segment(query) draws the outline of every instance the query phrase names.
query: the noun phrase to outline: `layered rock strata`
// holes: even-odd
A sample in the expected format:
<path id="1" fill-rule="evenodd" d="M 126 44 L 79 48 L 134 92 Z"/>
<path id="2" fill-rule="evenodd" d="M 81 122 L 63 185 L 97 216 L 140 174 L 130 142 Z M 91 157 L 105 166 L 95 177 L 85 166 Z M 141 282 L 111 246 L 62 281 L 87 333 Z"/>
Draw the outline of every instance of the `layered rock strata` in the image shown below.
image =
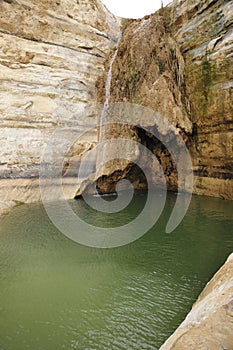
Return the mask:
<path id="1" fill-rule="evenodd" d="M 6 1 L 0 0 L 0 9 L 0 130 L 1 153 L 0 162 L 0 179 L 5 179 L 1 187 L 8 188 L 0 200 L 10 200 L 25 201 L 25 195 L 20 196 L 23 181 L 14 179 L 24 179 L 27 183 L 23 192 L 32 188 L 30 178 L 38 178 L 41 156 L 48 140 L 57 128 L 68 127 L 78 128 L 81 134 L 91 127 L 92 131 L 88 133 L 76 142 L 69 157 L 80 157 L 86 150 L 95 145 L 97 141 L 96 118 L 95 114 L 82 113 L 86 107 L 94 103 L 94 89 L 97 78 L 104 70 L 104 62 L 111 49 L 115 47 L 119 34 L 119 21 L 97 0 L 69 0 L 49 2 L 44 0 L 40 1 L 19 0 L 15 1 Z M 38 194 L 34 196 L 33 191 L 26 195 L 28 201 L 40 199 Z M 62 146 L 63 140 L 56 140 Z"/>
<path id="2" fill-rule="evenodd" d="M 110 102 L 128 102 L 135 103 L 148 107 L 162 115 L 177 131 L 183 138 L 191 154 L 195 179 L 194 192 L 198 194 L 216 196 L 224 198 L 233 199 L 233 114 L 232 106 L 233 56 L 233 1 L 224 1 L 206 0 L 198 1 L 185 0 L 183 1 L 174 1 L 171 5 L 144 19 L 129 22 L 124 25 L 125 29 L 113 67 Z M 151 147 L 162 164 L 169 188 L 174 189 L 177 183 L 174 164 L 162 146 L 155 143 Z M 106 74 L 97 81 L 97 90 L 98 100 L 103 102 L 105 87 Z M 117 168 L 112 165 L 112 175 L 117 172 L 118 180 L 126 174 L 125 167 L 121 169 Z M 146 144 L 151 144 L 150 138 L 141 132 L 137 135 L 137 140 Z M 114 131 L 110 130 L 104 138 L 109 139 L 114 138 Z M 104 188 L 108 190 L 108 180 L 106 176 Z M 151 127 L 157 126 L 155 121 Z M 143 123 L 148 124 L 145 119 Z M 135 188 L 137 183 L 135 178 Z"/>

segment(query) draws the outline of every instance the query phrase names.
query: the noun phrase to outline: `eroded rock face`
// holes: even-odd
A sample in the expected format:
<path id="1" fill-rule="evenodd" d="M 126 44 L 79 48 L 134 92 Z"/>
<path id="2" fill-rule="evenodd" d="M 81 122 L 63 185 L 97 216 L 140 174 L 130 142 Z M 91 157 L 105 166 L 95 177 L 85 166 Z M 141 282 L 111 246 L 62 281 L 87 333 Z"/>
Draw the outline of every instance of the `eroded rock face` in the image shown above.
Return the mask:
<path id="1" fill-rule="evenodd" d="M 233 136 L 232 128 L 233 124 L 232 94 L 233 62 L 232 56 L 233 50 L 233 33 L 232 29 L 233 17 L 233 1 L 220 2 L 212 0 L 200 2 L 196 1 L 192 2 L 186 1 L 178 6 L 179 14 L 174 23 L 176 29 L 175 38 L 179 44 L 183 56 L 185 60 L 185 68 L 187 93 L 192 107 L 192 121 L 195 128 L 194 142 L 190 148 L 193 156 L 194 170 L 196 178 L 195 189 L 196 193 L 219 196 L 233 199 L 233 160 L 232 156 Z"/>
<path id="2" fill-rule="evenodd" d="M 160 349 L 161 350 L 200 350 L 207 349 L 211 350 L 218 349 L 233 349 L 233 264 L 233 255 L 231 255 L 223 266 L 216 274 L 213 278 L 207 285 L 201 294 L 183 323 L 179 327 Z"/>
<path id="3" fill-rule="evenodd" d="M 184 76 L 184 61 L 179 49 L 179 47 L 170 34 L 166 32 L 165 22 L 163 17 L 156 14 L 142 20 L 133 22 L 125 29 L 113 67 L 110 102 L 121 102 L 138 104 L 147 107 L 156 112 L 169 122 L 173 128 L 173 135 L 180 131 L 183 137 L 187 139 L 187 134 L 192 134 L 192 124 L 190 120 L 190 108 L 188 100 L 186 96 Z M 134 134 L 134 139 L 148 148 L 157 156 L 162 167 L 167 181 L 168 190 L 177 190 L 177 178 L 176 167 L 168 150 L 164 147 L 162 143 L 155 139 L 152 134 L 144 131 L 144 127 L 157 131 L 159 127 L 157 119 L 155 114 L 153 118 L 145 112 L 138 122 L 132 118 L 132 126 L 129 126 L 129 136 L 133 126 L 137 125 Z M 144 179 L 139 180 L 138 172 L 133 169 L 127 163 L 127 170 L 123 170 L 124 175 L 131 180 L 135 188 L 140 189 L 146 187 Z M 144 159 L 139 160 L 139 163 L 147 163 L 151 168 L 152 174 L 148 180 L 156 185 L 160 183 L 152 173 L 156 173 L 156 169 L 153 159 L 148 159 L 144 155 Z M 97 85 L 97 93 L 100 102 L 103 102 L 103 92 L 105 88 L 105 76 L 98 78 Z M 116 128 L 111 128 L 105 135 L 106 139 L 117 138 L 117 133 Z M 115 173 L 117 161 L 112 167 L 113 174 Z M 101 180 L 101 187 L 109 188 Z M 118 181 L 121 176 L 118 168 Z M 167 135 L 171 130 L 170 129 L 166 131 Z M 103 171 L 103 175 L 106 176 L 106 171 Z M 112 175 L 110 178 L 109 185 L 112 180 Z M 107 176 L 104 182 L 108 182 Z M 130 174 L 135 174 L 135 178 Z M 162 139 L 165 136 L 163 132 Z"/>
<path id="4" fill-rule="evenodd" d="M 144 19 L 130 22 L 126 26 L 116 59 L 113 65 L 113 72 L 111 90 L 111 102 L 127 102 L 136 103 L 150 108 L 159 113 L 170 122 L 184 139 L 192 157 L 195 179 L 194 190 L 196 194 L 219 196 L 224 198 L 233 199 L 233 161 L 232 157 L 233 145 L 233 131 L 232 88 L 233 64 L 232 60 L 233 48 L 233 33 L 232 29 L 233 13 L 233 1 L 224 1 L 206 0 L 198 1 L 186 0 L 182 1 L 174 1 L 173 4 Z M 176 187 L 177 181 L 174 175 L 174 166 L 161 147 L 155 147 L 155 153 L 160 159 L 167 177 L 168 186 L 171 190 Z M 103 102 L 106 75 L 98 79 L 97 90 L 99 101 Z M 115 137 L 110 131 L 106 138 Z M 112 173 L 117 170 L 113 166 Z"/>
<path id="5" fill-rule="evenodd" d="M 84 109 L 95 102 L 94 95 L 95 81 L 104 70 L 104 62 L 110 50 L 116 45 L 116 41 L 119 35 L 119 24 L 117 19 L 107 11 L 99 0 L 29 1 L 6 1 L 0 0 L 0 7 L 0 102 L 0 139 L 1 145 L 0 178 L 34 178 L 38 177 L 41 155 L 48 139 L 57 128 L 71 126 L 77 127 L 83 132 L 90 127 L 96 127 L 96 118 L 95 114 L 85 115 L 81 114 Z M 70 157 L 78 157 L 97 143 L 97 131 L 93 131 L 82 138 L 73 148 L 73 153 Z M 18 193 L 16 200 L 23 200 L 20 196 L 20 192 L 15 192 Z M 13 188 L 18 185 L 11 181 Z M 38 200 L 37 194 L 34 199 Z"/>

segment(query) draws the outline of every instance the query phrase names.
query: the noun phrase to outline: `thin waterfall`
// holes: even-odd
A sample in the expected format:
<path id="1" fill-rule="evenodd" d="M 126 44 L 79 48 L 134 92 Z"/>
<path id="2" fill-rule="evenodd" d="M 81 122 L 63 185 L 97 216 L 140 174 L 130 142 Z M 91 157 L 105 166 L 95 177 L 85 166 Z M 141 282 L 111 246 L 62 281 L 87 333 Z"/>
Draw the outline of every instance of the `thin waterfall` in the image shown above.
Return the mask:
<path id="1" fill-rule="evenodd" d="M 99 143 L 103 142 L 105 126 L 104 124 L 108 122 L 108 115 L 109 103 L 111 95 L 111 91 L 112 73 L 113 64 L 116 58 L 118 53 L 119 47 L 122 37 L 122 33 L 120 33 L 120 36 L 117 42 L 116 49 L 112 58 L 111 59 L 109 69 L 107 76 L 105 88 L 106 89 L 105 102 L 102 110 L 100 115 L 99 124 Z M 97 170 L 101 168 L 103 161 L 103 154 L 101 149 L 97 152 L 96 167 Z"/>
<path id="2" fill-rule="evenodd" d="M 100 117 L 100 122 L 99 129 L 100 127 L 99 139 L 100 143 L 103 139 L 104 125 L 107 121 L 107 119 L 109 103 L 111 95 L 111 90 L 112 72 L 113 64 L 117 56 L 121 39 L 122 38 L 122 34 L 121 32 L 119 39 L 118 38 L 116 49 L 114 54 L 110 62 L 109 70 L 107 76 L 105 88 L 106 90 L 105 101 Z"/>
<path id="3" fill-rule="evenodd" d="M 99 145 L 94 153 L 90 153 L 85 159 L 85 165 L 83 161 L 81 164 L 83 165 L 79 171 L 79 176 L 83 179 L 87 179 L 83 182 L 83 185 L 84 190 L 86 186 L 85 182 L 93 183 L 93 178 L 97 176 L 98 173 L 104 163 L 103 150 L 103 146 L 101 143 L 104 137 L 104 130 L 105 128 L 104 124 L 108 121 L 108 113 L 111 90 L 112 72 L 113 64 L 115 60 L 118 53 L 119 46 L 122 36 L 121 32 L 119 38 L 117 41 L 116 49 L 112 58 L 111 58 L 109 70 L 107 76 L 105 88 L 106 88 L 105 102 L 99 117 L 99 122 L 98 129 L 99 127 L 98 137 L 98 141 Z M 98 195 L 97 191 L 94 195 Z M 82 186 L 79 187 L 82 188 Z"/>

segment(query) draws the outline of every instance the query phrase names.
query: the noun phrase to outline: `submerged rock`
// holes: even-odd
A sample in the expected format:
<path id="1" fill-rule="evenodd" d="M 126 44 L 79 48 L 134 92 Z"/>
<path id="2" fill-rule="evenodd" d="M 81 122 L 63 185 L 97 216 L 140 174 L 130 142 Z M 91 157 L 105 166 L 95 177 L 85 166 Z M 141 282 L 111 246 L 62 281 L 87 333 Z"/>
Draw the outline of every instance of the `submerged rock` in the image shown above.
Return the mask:
<path id="1" fill-rule="evenodd" d="M 12 208 L 16 206 L 18 204 L 14 201 L 0 201 L 0 218 L 6 215 L 10 212 Z"/>

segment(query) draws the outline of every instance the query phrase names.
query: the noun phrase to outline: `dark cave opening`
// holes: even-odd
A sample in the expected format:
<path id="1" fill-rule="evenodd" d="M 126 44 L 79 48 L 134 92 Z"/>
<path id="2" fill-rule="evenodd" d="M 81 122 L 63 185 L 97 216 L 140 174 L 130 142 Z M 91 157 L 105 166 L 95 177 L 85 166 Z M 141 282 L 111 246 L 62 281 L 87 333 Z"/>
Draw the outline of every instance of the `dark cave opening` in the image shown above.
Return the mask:
<path id="1" fill-rule="evenodd" d="M 133 163 L 129 163 L 124 169 L 115 169 L 112 174 L 108 176 L 104 175 L 99 178 L 96 183 L 96 189 L 99 194 L 114 193 L 116 192 L 116 186 L 119 181 L 123 179 L 129 180 L 135 190 L 142 191 L 147 191 L 148 187 L 148 181 L 151 181 L 155 187 L 161 187 L 161 180 L 156 178 L 155 171 L 153 167 L 153 160 L 147 158 L 146 160 L 140 159 L 139 162 L 142 166 Z M 151 129 L 151 132 L 142 128 L 139 126 L 135 126 L 136 134 L 138 138 L 138 142 L 150 150 L 152 155 L 156 157 L 162 169 L 166 182 L 167 190 L 177 192 L 178 190 L 178 182 L 177 169 L 170 152 L 163 143 L 153 134 L 157 134 Z M 169 147 L 174 147 L 175 143 L 171 134 L 169 136 L 170 140 Z M 148 180 L 143 169 L 147 168 L 147 173 L 151 174 Z M 122 189 L 127 191 L 127 187 Z M 140 158 L 144 156 L 140 154 Z"/>

